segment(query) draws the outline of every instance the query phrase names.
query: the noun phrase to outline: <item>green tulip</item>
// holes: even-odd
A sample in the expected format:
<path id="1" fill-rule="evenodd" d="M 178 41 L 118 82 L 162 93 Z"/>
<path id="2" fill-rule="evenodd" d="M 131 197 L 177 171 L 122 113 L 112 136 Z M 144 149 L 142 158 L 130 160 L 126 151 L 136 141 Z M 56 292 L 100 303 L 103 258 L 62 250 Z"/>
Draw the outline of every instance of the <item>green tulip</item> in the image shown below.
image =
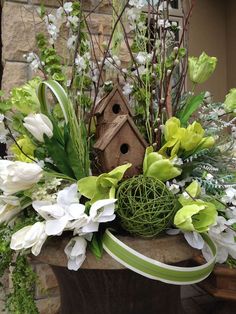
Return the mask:
<path id="1" fill-rule="evenodd" d="M 201 124 L 195 121 L 186 128 L 181 127 L 179 119 L 173 117 L 166 121 L 164 130 L 164 134 L 166 142 L 163 147 L 159 151 L 159 153 L 165 156 L 167 155 L 167 151 L 170 150 L 170 157 L 173 158 L 178 155 L 180 156 L 185 154 L 185 151 L 189 153 L 205 148 L 209 148 L 213 146 L 215 142 L 213 137 L 204 137 L 204 130 L 201 125 Z"/>
<path id="2" fill-rule="evenodd" d="M 216 220 L 217 215 L 217 211 L 215 205 L 209 202 L 205 202 L 201 200 L 191 200 L 189 204 L 182 207 L 176 214 L 174 218 L 174 224 L 180 229 L 184 231 L 195 231 L 199 232 L 199 233 L 208 231 L 210 226 L 214 224 Z"/>
<path id="3" fill-rule="evenodd" d="M 235 110 L 236 108 L 236 88 L 234 88 L 230 90 L 229 94 L 227 94 L 224 102 L 224 108 L 226 112 L 231 112 Z"/>
<path id="4" fill-rule="evenodd" d="M 190 79 L 193 83 L 198 84 L 204 83 L 210 77 L 214 71 L 216 67 L 217 62 L 217 58 L 208 56 L 204 51 L 200 56 L 199 58 L 195 57 L 189 57 L 188 59 L 188 63 L 189 73 Z"/>
<path id="5" fill-rule="evenodd" d="M 158 152 L 153 152 L 153 147 L 148 147 L 146 150 L 145 156 L 143 164 L 143 172 L 145 176 L 149 177 L 153 177 L 159 179 L 159 180 L 164 182 L 168 180 L 172 179 L 180 175 L 182 171 L 182 170 L 174 166 L 172 162 L 168 159 L 164 158 L 162 155 L 157 153 Z"/>

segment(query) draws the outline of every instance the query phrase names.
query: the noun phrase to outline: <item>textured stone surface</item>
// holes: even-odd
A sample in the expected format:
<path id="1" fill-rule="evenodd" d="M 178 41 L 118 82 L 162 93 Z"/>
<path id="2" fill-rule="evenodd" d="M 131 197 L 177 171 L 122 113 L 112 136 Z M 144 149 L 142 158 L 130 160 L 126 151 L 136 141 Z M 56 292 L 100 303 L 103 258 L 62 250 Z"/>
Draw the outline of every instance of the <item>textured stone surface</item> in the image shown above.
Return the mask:
<path id="1" fill-rule="evenodd" d="M 165 263 L 176 263 L 188 260 L 198 253 L 198 251 L 189 246 L 182 236 L 165 236 L 154 239 L 146 239 L 118 236 L 121 240 L 132 248 L 149 257 Z M 39 256 L 33 259 L 53 265 L 62 266 L 67 266 L 67 258 L 64 252 L 64 249 L 70 238 L 55 238 L 50 240 L 49 240 L 43 248 Z M 125 267 L 117 262 L 107 254 L 104 252 L 102 260 L 98 260 L 87 250 L 87 257 L 81 268 L 86 269 L 123 269 Z"/>
<path id="2" fill-rule="evenodd" d="M 60 302 L 60 298 L 58 297 L 49 297 L 51 298 L 38 300 L 37 299 L 36 303 L 40 314 L 59 314 Z"/>
<path id="3" fill-rule="evenodd" d="M 83 0 L 82 3 L 83 9 L 88 11 L 93 10 L 97 11 L 96 12 L 109 14 L 112 10 L 109 0 L 102 0 L 104 1 L 98 0 Z M 46 6 L 58 7 L 58 0 L 43 0 L 43 2 Z M 31 2 L 34 4 L 38 5 L 39 4 L 42 2 L 42 0 L 32 0 Z M 75 0 L 69 0 L 73 2 Z M 99 3 L 99 7 L 98 5 Z"/>
<path id="4" fill-rule="evenodd" d="M 59 296 L 60 292 L 59 291 L 57 280 L 50 266 L 46 264 L 38 264 L 35 266 L 35 270 L 38 276 L 39 280 L 36 287 L 35 298 L 38 299 L 44 298 L 50 296 Z"/>
<path id="5" fill-rule="evenodd" d="M 27 72 L 28 66 L 26 63 L 12 62 L 6 62 L 4 66 L 4 68 L 2 80 L 2 88 L 4 91 L 6 95 L 7 95 L 12 88 L 23 84 L 27 81 L 28 77 Z"/>
<path id="6" fill-rule="evenodd" d="M 20 61 L 24 60 L 23 55 L 29 52 L 34 50 L 35 46 L 35 33 L 39 32 L 44 30 L 44 24 L 40 23 L 40 19 L 34 14 L 34 9 L 27 5 L 23 6 L 19 3 L 6 2 L 3 7 L 2 39 L 3 43 L 3 60 L 15 60 Z"/>

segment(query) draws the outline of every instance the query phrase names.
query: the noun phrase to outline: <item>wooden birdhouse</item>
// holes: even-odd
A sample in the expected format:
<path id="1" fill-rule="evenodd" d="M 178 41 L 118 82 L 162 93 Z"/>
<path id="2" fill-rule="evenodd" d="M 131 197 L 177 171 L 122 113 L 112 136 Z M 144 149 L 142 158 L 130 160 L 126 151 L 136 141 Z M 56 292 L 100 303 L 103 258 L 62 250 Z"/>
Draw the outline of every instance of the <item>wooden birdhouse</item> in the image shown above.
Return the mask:
<path id="1" fill-rule="evenodd" d="M 112 122 L 117 116 L 124 115 L 128 115 L 132 117 L 132 113 L 129 106 L 128 101 L 124 95 L 119 85 L 116 85 L 111 92 L 98 103 L 95 109 L 95 115 L 97 119 L 96 133 L 97 137 L 99 137 L 106 131 L 107 127 L 108 124 Z"/>
<path id="2" fill-rule="evenodd" d="M 147 145 L 145 141 L 130 116 L 127 114 L 125 115 L 119 115 L 110 123 L 106 126 L 106 130 L 99 138 L 96 143 L 94 147 L 97 151 L 100 163 L 101 169 L 104 172 L 108 172 L 120 165 L 127 163 L 132 163 L 132 167 L 126 172 L 126 176 L 131 176 L 139 174 L 141 172 L 143 160 L 145 152 Z"/>

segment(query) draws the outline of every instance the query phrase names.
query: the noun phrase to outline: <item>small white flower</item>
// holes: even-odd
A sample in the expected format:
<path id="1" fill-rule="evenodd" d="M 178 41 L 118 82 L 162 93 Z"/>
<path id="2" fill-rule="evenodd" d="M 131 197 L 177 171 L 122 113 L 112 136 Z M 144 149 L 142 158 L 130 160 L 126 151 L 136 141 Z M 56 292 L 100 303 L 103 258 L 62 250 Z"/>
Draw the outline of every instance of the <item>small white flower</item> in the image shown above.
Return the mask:
<path id="1" fill-rule="evenodd" d="M 64 9 L 66 13 L 69 13 L 73 11 L 73 6 L 72 8 L 73 4 L 72 2 L 65 2 L 63 6 Z"/>
<path id="2" fill-rule="evenodd" d="M 171 23 L 167 20 L 163 19 L 158 19 L 158 26 L 160 27 L 167 28 L 171 27 Z"/>
<path id="3" fill-rule="evenodd" d="M 136 60 L 138 63 L 139 64 L 146 64 L 146 63 L 151 61 L 152 55 L 145 52 L 139 52 L 137 56 L 136 55 Z"/>
<path id="4" fill-rule="evenodd" d="M 4 120 L 4 115 L 0 114 L 0 143 L 6 143 L 7 140 L 6 137 L 8 133 L 8 131 L 5 127 Z"/>
<path id="5" fill-rule="evenodd" d="M 76 63 L 78 73 L 80 73 L 85 70 L 86 70 L 87 66 L 87 63 L 84 57 L 83 57 L 78 54 L 77 55 L 77 56 L 75 60 L 75 65 Z"/>
<path id="6" fill-rule="evenodd" d="M 67 256 L 68 260 L 68 269 L 71 270 L 77 271 L 80 267 L 84 261 L 86 257 L 86 250 L 87 242 L 84 238 L 80 237 L 75 237 L 71 239 L 65 248 L 65 250 L 64 251 Z"/>
<path id="7" fill-rule="evenodd" d="M 205 176 L 206 180 L 207 180 L 211 181 L 214 177 L 212 174 L 208 173 L 207 172 L 206 178 Z"/>
<path id="8" fill-rule="evenodd" d="M 129 5 L 136 7 L 136 8 L 140 9 L 145 6 L 145 1 L 143 0 L 129 0 Z"/>
<path id="9" fill-rule="evenodd" d="M 178 184 L 172 184 L 168 181 L 167 180 L 166 185 L 169 190 L 170 191 L 174 194 L 178 194 L 180 192 L 180 188 Z"/>
<path id="10" fill-rule="evenodd" d="M 47 236 L 45 232 L 45 223 L 43 222 L 38 222 L 33 225 L 27 226 L 21 229 L 12 235 L 10 246 L 12 250 L 16 250 L 17 251 L 19 250 L 31 248 L 31 252 L 36 256 L 40 253 L 42 247 L 47 238 Z"/>
<path id="11" fill-rule="evenodd" d="M 68 39 L 67 44 L 67 46 L 70 51 L 73 47 L 73 50 L 75 48 L 75 44 L 77 36 L 73 35 Z"/>
<path id="12" fill-rule="evenodd" d="M 126 83 L 123 87 L 123 91 L 124 95 L 128 96 L 129 95 L 132 93 L 133 89 L 133 85 L 132 85 L 128 83 Z"/>
<path id="13" fill-rule="evenodd" d="M 68 16 L 67 20 L 68 20 L 67 24 L 66 25 L 68 28 L 70 25 L 71 24 L 75 27 L 77 27 L 79 22 L 79 18 L 76 16 Z"/>
<path id="14" fill-rule="evenodd" d="M 17 161 L 16 162 L 5 160 L 0 160 L 0 188 L 6 195 L 10 195 L 20 191 L 26 190 L 30 188 L 40 180 L 43 174 L 43 169 L 34 163 L 29 163 Z"/>
<path id="15" fill-rule="evenodd" d="M 50 139 L 53 135 L 53 127 L 52 123 L 48 117 L 46 115 L 42 114 L 31 114 L 24 118 L 24 122 L 23 124 L 26 129 L 40 142 L 44 142 L 44 138 L 43 137 L 45 133 Z"/>
<path id="16" fill-rule="evenodd" d="M 30 63 L 30 66 L 33 71 L 35 71 L 40 67 L 41 63 L 39 57 L 34 52 L 30 52 L 28 55 L 24 55 L 24 58 L 25 56 L 27 62 Z"/>

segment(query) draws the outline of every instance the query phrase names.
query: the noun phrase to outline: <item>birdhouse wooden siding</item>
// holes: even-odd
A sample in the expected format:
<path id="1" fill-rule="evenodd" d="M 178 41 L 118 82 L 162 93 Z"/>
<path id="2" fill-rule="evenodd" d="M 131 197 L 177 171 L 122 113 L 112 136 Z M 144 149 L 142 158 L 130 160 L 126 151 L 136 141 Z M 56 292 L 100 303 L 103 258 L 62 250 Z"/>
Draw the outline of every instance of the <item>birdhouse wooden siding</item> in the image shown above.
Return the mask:
<path id="1" fill-rule="evenodd" d="M 124 115 L 128 114 L 126 115 L 132 116 L 132 113 L 129 107 L 129 106 L 128 102 L 126 98 L 123 94 L 121 89 L 118 84 L 105 98 L 101 100 L 99 104 L 97 105 L 95 110 L 95 114 L 97 118 L 97 137 L 101 136 L 106 130 L 107 129 L 107 125 L 113 121 L 117 116 Z"/>
<path id="2" fill-rule="evenodd" d="M 97 150 L 100 162 L 101 167 L 103 172 L 108 172 L 120 165 L 127 163 L 132 163 L 132 167 L 126 172 L 126 176 L 131 176 L 141 173 L 142 165 L 146 147 L 147 145 L 129 115 L 120 115 L 114 120 L 109 125 L 106 130 L 104 134 L 99 138 L 94 147 Z"/>

